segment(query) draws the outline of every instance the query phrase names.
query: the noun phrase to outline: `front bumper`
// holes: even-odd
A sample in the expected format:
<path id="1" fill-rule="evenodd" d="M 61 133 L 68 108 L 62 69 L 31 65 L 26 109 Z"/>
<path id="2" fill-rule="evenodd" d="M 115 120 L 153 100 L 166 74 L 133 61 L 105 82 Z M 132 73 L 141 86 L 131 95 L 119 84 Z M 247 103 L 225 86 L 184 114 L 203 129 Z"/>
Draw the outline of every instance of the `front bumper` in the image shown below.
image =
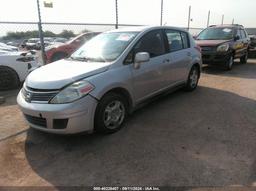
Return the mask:
<path id="1" fill-rule="evenodd" d="M 218 65 L 223 65 L 227 63 L 230 58 L 231 54 L 231 52 L 220 53 L 216 51 L 212 52 L 206 52 L 202 51 L 202 56 L 203 64 Z"/>
<path id="2" fill-rule="evenodd" d="M 89 94 L 83 98 L 72 103 L 62 104 L 52 104 L 30 103 L 26 102 L 22 96 L 20 91 L 18 95 L 17 100 L 19 106 L 25 117 L 28 124 L 33 128 L 43 131 L 51 133 L 60 134 L 71 134 L 88 131 L 93 131 L 94 123 L 94 115 L 96 108 L 97 104 L 97 100 L 91 96 Z"/>

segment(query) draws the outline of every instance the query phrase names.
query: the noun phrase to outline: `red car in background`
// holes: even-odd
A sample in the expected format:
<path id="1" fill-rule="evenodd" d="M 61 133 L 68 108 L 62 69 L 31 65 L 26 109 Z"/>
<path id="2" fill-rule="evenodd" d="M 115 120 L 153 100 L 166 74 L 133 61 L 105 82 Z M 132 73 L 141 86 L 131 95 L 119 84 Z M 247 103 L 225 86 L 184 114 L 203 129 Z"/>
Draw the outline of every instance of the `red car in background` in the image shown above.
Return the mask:
<path id="1" fill-rule="evenodd" d="M 99 32 L 88 32 L 86 33 L 80 34 L 80 35 L 74 38 L 66 43 L 62 44 L 63 43 L 59 44 L 53 45 L 46 47 L 45 51 L 46 57 L 46 63 L 50 63 L 64 58 L 68 57 L 76 50 L 81 46 L 87 41 L 91 39 L 93 37 L 99 34 Z"/>

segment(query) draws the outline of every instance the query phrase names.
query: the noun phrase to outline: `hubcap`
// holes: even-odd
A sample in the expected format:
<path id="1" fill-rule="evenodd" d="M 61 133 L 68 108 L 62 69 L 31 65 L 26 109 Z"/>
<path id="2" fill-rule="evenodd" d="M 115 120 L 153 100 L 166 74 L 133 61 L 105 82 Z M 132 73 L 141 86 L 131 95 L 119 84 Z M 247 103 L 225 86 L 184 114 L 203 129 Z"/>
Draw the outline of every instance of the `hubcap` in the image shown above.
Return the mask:
<path id="1" fill-rule="evenodd" d="M 104 123 L 106 127 L 110 129 L 114 129 L 119 127 L 123 121 L 125 116 L 125 109 L 124 105 L 121 101 L 115 100 L 107 105 L 104 112 Z"/>
<path id="2" fill-rule="evenodd" d="M 233 57 L 231 57 L 229 61 L 229 68 L 231 68 L 233 64 Z"/>
<path id="3" fill-rule="evenodd" d="M 198 73 L 197 69 L 193 69 L 193 70 L 190 75 L 190 85 L 193 89 L 197 84 L 198 80 Z"/>

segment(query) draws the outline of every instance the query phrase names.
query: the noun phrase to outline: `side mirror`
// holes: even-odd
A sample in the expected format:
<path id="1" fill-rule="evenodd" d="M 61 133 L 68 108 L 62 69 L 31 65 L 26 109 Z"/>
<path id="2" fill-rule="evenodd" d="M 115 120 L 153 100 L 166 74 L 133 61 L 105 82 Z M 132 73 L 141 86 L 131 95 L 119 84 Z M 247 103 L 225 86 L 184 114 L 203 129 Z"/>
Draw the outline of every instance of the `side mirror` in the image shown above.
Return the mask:
<path id="1" fill-rule="evenodd" d="M 149 61 L 150 60 L 150 56 L 148 52 L 139 52 L 137 53 L 136 53 L 134 61 L 134 67 L 135 69 L 139 69 L 141 64 Z"/>
<path id="2" fill-rule="evenodd" d="M 235 42 L 236 41 L 240 39 L 240 37 L 238 35 L 234 37 Z"/>

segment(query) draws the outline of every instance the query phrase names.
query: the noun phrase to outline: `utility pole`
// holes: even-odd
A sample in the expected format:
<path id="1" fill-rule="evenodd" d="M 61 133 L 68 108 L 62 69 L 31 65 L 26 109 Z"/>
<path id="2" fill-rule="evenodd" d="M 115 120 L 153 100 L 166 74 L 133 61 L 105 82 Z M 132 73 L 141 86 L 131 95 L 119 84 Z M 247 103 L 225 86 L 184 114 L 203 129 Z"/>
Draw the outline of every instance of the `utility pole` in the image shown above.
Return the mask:
<path id="1" fill-rule="evenodd" d="M 189 6 L 189 10 L 188 19 L 188 25 L 187 29 L 189 32 L 190 27 L 191 15 L 191 6 Z"/>
<path id="2" fill-rule="evenodd" d="M 232 24 L 234 24 L 234 17 L 232 20 Z"/>
<path id="3" fill-rule="evenodd" d="M 118 29 L 118 0 L 115 0 L 116 14 L 116 23 L 115 28 Z"/>
<path id="4" fill-rule="evenodd" d="M 222 16 L 222 23 L 221 23 L 223 26 L 224 22 L 224 13 Z"/>
<path id="5" fill-rule="evenodd" d="M 161 0 L 161 11 L 160 20 L 160 24 L 162 27 L 163 14 L 163 0 Z"/>
<path id="6" fill-rule="evenodd" d="M 37 0 L 37 4 L 38 16 L 39 20 L 38 25 L 39 34 L 41 47 L 41 52 L 42 56 L 43 66 L 46 62 L 45 57 L 45 50 L 43 33 L 42 28 L 41 17 L 40 8 L 40 4 L 39 0 Z"/>
<path id="7" fill-rule="evenodd" d="M 210 17 L 210 9 L 208 12 L 207 25 L 207 27 L 209 27 Z"/>

